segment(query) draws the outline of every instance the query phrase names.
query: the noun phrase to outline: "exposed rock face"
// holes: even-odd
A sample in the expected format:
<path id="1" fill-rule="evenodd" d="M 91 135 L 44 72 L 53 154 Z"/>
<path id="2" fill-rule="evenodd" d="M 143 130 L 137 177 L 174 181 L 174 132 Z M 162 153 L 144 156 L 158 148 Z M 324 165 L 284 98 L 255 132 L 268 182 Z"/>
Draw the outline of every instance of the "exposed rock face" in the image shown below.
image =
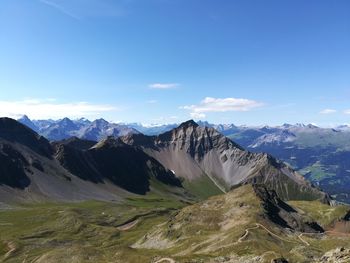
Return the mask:
<path id="1" fill-rule="evenodd" d="M 177 176 L 190 180 L 194 180 L 204 176 L 208 177 L 219 187 L 223 190 L 227 190 L 236 184 L 253 183 L 264 184 L 277 192 L 284 200 L 295 199 L 311 200 L 320 199 L 327 201 L 328 197 L 326 194 L 315 188 L 300 175 L 287 166 L 267 154 L 261 153 L 250 153 L 235 143 L 212 128 L 208 127 L 201 127 L 192 120 L 183 123 L 177 128 L 157 136 L 147 136 L 139 134 L 125 136 L 121 138 L 126 144 L 142 147 L 148 154 L 152 156 L 169 169 L 173 170 Z"/>

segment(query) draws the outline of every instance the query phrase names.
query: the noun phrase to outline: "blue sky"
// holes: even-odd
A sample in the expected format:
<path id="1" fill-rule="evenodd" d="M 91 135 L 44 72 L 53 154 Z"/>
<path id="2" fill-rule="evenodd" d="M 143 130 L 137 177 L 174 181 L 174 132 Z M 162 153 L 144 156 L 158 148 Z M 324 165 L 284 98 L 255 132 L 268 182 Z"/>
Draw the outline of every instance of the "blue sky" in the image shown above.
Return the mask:
<path id="1" fill-rule="evenodd" d="M 26 113 L 32 118 L 87 117 L 91 119 L 102 117 L 113 121 L 155 123 L 167 123 L 180 122 L 191 118 L 203 119 L 216 123 L 230 123 L 251 125 L 293 123 L 300 122 L 327 125 L 350 123 L 350 0 L 264 0 L 88 0 L 0 0 L 0 116 L 15 116 Z"/>

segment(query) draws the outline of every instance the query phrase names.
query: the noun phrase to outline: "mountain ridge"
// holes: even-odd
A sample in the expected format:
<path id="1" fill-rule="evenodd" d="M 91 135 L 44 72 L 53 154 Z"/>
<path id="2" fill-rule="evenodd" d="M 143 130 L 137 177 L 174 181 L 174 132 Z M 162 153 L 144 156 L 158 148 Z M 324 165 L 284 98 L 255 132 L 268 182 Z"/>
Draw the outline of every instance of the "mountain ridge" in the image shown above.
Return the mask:
<path id="1" fill-rule="evenodd" d="M 95 199 L 100 200 L 120 200 L 129 195 L 138 194 L 144 195 L 146 192 L 153 191 L 152 186 L 153 182 L 162 185 L 171 194 L 170 186 L 183 197 L 187 198 L 183 192 L 180 181 L 174 177 L 172 172 L 164 168 L 155 160 L 139 149 L 125 144 L 118 139 L 110 137 L 100 142 L 99 147 L 92 147 L 97 143 L 73 138 L 60 142 L 49 143 L 46 139 L 24 125 L 10 118 L 0 118 L 0 197 L 2 202 L 9 202 L 37 200 L 60 200 L 70 201 Z"/>

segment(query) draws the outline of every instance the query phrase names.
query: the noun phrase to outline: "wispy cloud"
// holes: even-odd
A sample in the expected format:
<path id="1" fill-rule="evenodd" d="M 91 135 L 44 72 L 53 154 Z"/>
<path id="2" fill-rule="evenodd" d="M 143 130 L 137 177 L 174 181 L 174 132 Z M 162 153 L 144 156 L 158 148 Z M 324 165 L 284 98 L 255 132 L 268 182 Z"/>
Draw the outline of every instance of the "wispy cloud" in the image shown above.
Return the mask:
<path id="1" fill-rule="evenodd" d="M 177 83 L 154 83 L 149 85 L 149 88 L 154 89 L 172 89 L 177 87 L 180 85 Z"/>
<path id="2" fill-rule="evenodd" d="M 55 9 L 65 15 L 75 19 L 80 20 L 87 18 L 96 17 L 124 17 L 127 13 L 125 9 L 129 2 L 125 1 L 117 1 L 95 0 L 42 0 L 37 0 L 40 2 Z"/>
<path id="3" fill-rule="evenodd" d="M 324 109 L 320 111 L 320 114 L 332 114 L 337 112 L 337 110 L 333 109 Z"/>
<path id="4" fill-rule="evenodd" d="M 157 103 L 157 100 L 149 100 L 145 102 L 149 104 L 153 104 Z"/>
<path id="5" fill-rule="evenodd" d="M 49 6 L 53 8 L 54 8 L 59 11 L 63 14 L 75 19 L 79 20 L 82 18 L 68 10 L 61 5 L 60 5 L 55 2 L 47 0 L 39 0 L 40 2 Z"/>
<path id="6" fill-rule="evenodd" d="M 212 112 L 218 112 L 239 111 L 243 112 L 245 111 L 249 111 L 255 108 L 260 107 L 264 105 L 263 103 L 252 100 L 240 98 L 217 98 L 207 97 L 196 105 L 182 106 L 181 109 L 190 110 L 191 117 L 196 118 L 203 118 L 206 116 L 205 113 Z"/>
<path id="7" fill-rule="evenodd" d="M 350 114 L 350 109 L 346 110 L 345 109 L 344 114 Z"/>
<path id="8" fill-rule="evenodd" d="M 0 101 L 0 116 L 5 116 L 9 117 L 16 118 L 24 114 L 29 116 L 34 119 L 44 119 L 51 118 L 55 119 L 58 118 L 69 117 L 73 118 L 94 116 L 99 115 L 104 112 L 115 111 L 119 109 L 111 105 L 101 104 L 94 104 L 86 102 L 79 102 L 59 103 L 50 99 L 43 100 L 39 99 L 25 99 L 18 101 Z"/>

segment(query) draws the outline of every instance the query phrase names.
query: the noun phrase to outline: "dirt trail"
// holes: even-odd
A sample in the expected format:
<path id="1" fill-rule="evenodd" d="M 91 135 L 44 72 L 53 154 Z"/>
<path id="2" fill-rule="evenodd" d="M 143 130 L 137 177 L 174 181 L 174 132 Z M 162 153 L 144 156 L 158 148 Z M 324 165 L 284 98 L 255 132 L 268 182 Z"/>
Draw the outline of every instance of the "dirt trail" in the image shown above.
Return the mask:
<path id="1" fill-rule="evenodd" d="M 300 233 L 302 234 L 298 235 L 298 237 L 302 242 L 308 246 L 310 246 L 310 245 L 307 241 L 302 238 L 302 235 L 305 233 Z"/>
<path id="2" fill-rule="evenodd" d="M 245 239 L 249 233 L 249 230 L 257 229 L 259 227 L 257 224 L 256 226 L 251 228 L 247 228 L 245 231 L 245 234 L 241 237 L 239 238 L 237 242 L 242 242 L 244 238 Z"/>
<path id="3" fill-rule="evenodd" d="M 5 260 L 6 259 L 11 256 L 13 252 L 15 252 L 17 248 L 14 242 L 9 242 L 8 241 L 7 246 L 9 250 L 4 256 Z"/>
<path id="4" fill-rule="evenodd" d="M 118 227 L 117 228 L 118 230 L 125 231 L 130 229 L 134 227 L 139 221 L 138 219 L 136 220 L 135 220 L 125 224 Z"/>
<path id="5" fill-rule="evenodd" d="M 174 260 L 170 258 L 162 258 L 155 262 L 156 263 L 164 263 L 162 262 L 167 263 L 165 262 L 172 263 L 176 263 L 175 260 Z"/>
<path id="6" fill-rule="evenodd" d="M 291 243 L 298 243 L 298 242 L 290 240 L 285 239 L 279 236 L 271 231 L 263 225 L 259 223 L 256 223 L 256 226 L 251 228 L 247 228 L 245 231 L 245 234 L 237 240 L 238 243 L 242 242 L 244 238 L 246 238 L 249 233 L 249 229 L 250 230 L 256 229 L 260 227 L 271 235 L 283 241 Z M 298 237 L 302 242 L 308 246 L 310 245 L 308 242 L 303 239 L 302 240 L 302 235 L 307 234 L 316 234 L 314 233 L 303 233 L 298 236 Z"/>
<path id="7" fill-rule="evenodd" d="M 272 232 L 267 228 L 263 225 L 259 223 L 256 223 L 256 225 L 261 227 L 262 228 L 270 234 L 275 237 L 283 241 L 291 243 L 297 243 L 294 241 L 287 240 L 283 238 L 282 238 L 276 234 Z"/>

